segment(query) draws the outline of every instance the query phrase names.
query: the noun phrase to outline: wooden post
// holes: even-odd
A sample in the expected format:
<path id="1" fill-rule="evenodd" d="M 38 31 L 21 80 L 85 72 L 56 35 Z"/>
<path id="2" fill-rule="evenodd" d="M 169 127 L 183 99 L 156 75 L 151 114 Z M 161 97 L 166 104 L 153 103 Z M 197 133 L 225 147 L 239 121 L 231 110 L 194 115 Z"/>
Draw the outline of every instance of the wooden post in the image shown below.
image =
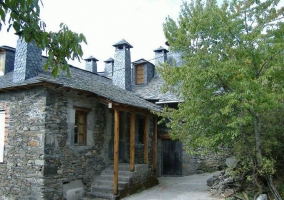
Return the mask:
<path id="1" fill-rule="evenodd" d="M 149 131 L 148 124 L 148 120 L 149 118 L 147 114 L 145 118 L 144 131 L 144 164 L 147 164 L 148 162 L 148 129 Z"/>
<path id="2" fill-rule="evenodd" d="M 114 110 L 114 179 L 113 177 L 114 187 L 113 194 L 116 195 L 118 194 L 118 172 L 119 154 L 119 110 L 115 109 Z"/>
<path id="3" fill-rule="evenodd" d="M 135 169 L 134 165 L 135 155 L 135 113 L 131 113 L 130 126 L 130 170 L 132 173 Z"/>
<path id="4" fill-rule="evenodd" d="M 154 117 L 153 124 L 153 145 L 152 143 L 153 151 L 153 164 L 152 168 L 155 173 L 157 169 L 157 117 Z"/>

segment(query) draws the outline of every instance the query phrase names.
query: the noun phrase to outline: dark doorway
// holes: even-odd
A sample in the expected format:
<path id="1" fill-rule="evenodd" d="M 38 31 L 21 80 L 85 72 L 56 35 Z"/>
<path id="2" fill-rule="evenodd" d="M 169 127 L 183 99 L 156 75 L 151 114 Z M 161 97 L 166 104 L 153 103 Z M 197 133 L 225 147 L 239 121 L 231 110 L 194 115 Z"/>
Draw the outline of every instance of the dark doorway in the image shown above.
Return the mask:
<path id="1" fill-rule="evenodd" d="M 171 176 L 182 175 L 182 143 L 178 141 L 168 140 L 162 140 L 162 152 L 163 150 L 162 159 L 162 175 L 169 175 Z"/>

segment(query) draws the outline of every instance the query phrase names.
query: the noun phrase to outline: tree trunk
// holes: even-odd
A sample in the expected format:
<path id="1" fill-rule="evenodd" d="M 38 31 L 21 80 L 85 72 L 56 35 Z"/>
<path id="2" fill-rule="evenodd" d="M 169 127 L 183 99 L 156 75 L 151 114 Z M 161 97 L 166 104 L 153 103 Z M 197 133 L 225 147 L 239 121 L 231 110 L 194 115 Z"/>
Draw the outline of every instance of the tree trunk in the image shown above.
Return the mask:
<path id="1" fill-rule="evenodd" d="M 256 148 L 256 152 L 257 166 L 260 168 L 262 168 L 262 160 L 261 143 L 260 129 L 259 124 L 259 117 L 258 112 L 255 116 L 254 126 L 255 136 Z M 282 200 L 282 199 L 276 188 L 273 183 L 271 175 L 266 175 L 266 179 L 271 192 L 276 200 Z"/>
<path id="2" fill-rule="evenodd" d="M 254 123 L 255 140 L 256 144 L 256 152 L 257 166 L 260 168 L 262 165 L 262 160 L 261 143 L 260 129 L 259 124 L 259 114 L 257 113 L 254 118 L 255 118 Z"/>
<path id="3" fill-rule="evenodd" d="M 282 200 L 281 196 L 280 195 L 275 187 L 271 176 L 269 175 L 266 176 L 266 177 L 268 184 L 268 185 L 270 189 L 270 190 L 274 196 L 275 199 L 278 200 Z"/>

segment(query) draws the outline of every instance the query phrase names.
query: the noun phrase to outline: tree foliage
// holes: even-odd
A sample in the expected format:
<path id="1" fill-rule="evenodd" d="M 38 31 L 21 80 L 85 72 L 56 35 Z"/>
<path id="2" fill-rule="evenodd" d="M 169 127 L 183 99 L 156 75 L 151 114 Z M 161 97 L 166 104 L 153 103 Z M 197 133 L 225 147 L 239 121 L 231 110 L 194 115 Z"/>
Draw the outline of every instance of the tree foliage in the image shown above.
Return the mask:
<path id="1" fill-rule="evenodd" d="M 0 0 L 0 32 L 2 29 L 2 25 L 6 23 L 8 27 L 7 31 L 9 31 L 12 27 L 18 35 L 19 34 L 26 42 L 35 41 L 38 47 L 48 52 L 48 57 L 47 62 L 44 67 L 46 70 L 50 65 L 53 69 L 52 73 L 55 76 L 57 76 L 60 69 L 66 71 L 68 76 L 70 75 L 69 68 L 67 61 L 69 59 L 78 59 L 82 58 L 83 52 L 80 43 L 87 43 L 84 35 L 73 32 L 64 24 L 60 24 L 60 29 L 58 32 L 46 31 L 46 25 L 40 18 L 40 2 L 42 5 L 42 0 L 27 0 L 23 1 L 15 0 Z"/>
<path id="2" fill-rule="evenodd" d="M 233 0 L 229 2 L 225 1 L 220 7 L 215 0 L 204 1 L 196 0 L 189 3 L 183 2 L 177 22 L 168 16 L 164 24 L 164 32 L 170 46 L 170 51 L 182 51 L 184 63 L 181 67 L 175 67 L 165 64 L 161 69 L 161 74 L 166 83 L 164 89 L 172 91 L 185 101 L 179 105 L 179 110 L 165 109 L 162 115 L 170 120 L 171 136 L 184 142 L 186 146 L 193 149 L 199 147 L 216 149 L 219 145 L 232 147 L 242 164 L 243 170 L 252 172 L 251 181 L 260 188 L 259 177 L 271 178 L 275 171 L 276 158 L 274 152 L 278 148 L 284 150 L 282 143 L 284 135 L 282 121 L 279 117 L 283 114 L 284 57 L 284 31 L 283 14 L 284 8 L 278 5 L 279 0 Z"/>

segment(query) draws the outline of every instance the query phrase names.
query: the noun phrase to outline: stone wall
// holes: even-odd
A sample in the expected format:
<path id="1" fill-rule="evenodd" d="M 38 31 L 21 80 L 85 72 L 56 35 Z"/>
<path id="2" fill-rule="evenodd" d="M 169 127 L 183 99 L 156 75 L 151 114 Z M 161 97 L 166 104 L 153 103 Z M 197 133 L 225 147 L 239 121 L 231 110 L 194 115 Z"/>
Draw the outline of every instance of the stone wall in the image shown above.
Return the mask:
<path id="1" fill-rule="evenodd" d="M 211 172 L 219 170 L 224 169 L 225 165 L 226 158 L 230 157 L 231 155 L 229 150 L 220 148 L 220 149 L 219 153 L 213 152 L 206 154 L 198 154 L 194 155 L 187 153 L 184 149 L 183 152 L 182 159 L 183 175 L 187 175 L 198 174 L 207 172 Z"/>
<path id="2" fill-rule="evenodd" d="M 90 188 L 92 182 L 110 163 L 109 155 L 111 150 L 108 143 L 112 140 L 113 130 L 113 112 L 105 105 L 101 103 L 95 98 L 86 96 L 73 92 L 68 92 L 61 89 L 47 88 L 30 89 L 6 93 L 0 93 L 0 110 L 5 110 L 6 118 L 6 127 L 5 131 L 6 137 L 5 146 L 4 163 L 0 163 L 0 199 L 64 199 L 66 190 L 71 187 L 73 182 L 78 182 L 82 183 L 85 191 Z M 75 114 L 75 109 L 79 107 L 88 109 L 87 120 L 87 144 L 83 146 L 74 145 L 73 141 Z M 123 140 L 125 143 L 125 162 L 129 161 L 129 137 L 130 117 L 129 113 L 121 112 L 122 119 L 121 128 L 123 132 Z M 152 149 L 153 119 L 150 115 L 149 120 L 149 135 L 148 139 L 149 161 L 148 166 L 152 167 Z M 143 153 L 144 145 L 136 145 L 135 162 L 142 163 L 144 157 Z"/>
<path id="3" fill-rule="evenodd" d="M 89 189 L 93 179 L 107 166 L 107 145 L 105 137 L 106 126 L 106 112 L 107 106 L 103 105 L 93 98 L 82 98 L 82 95 L 78 95 L 61 91 L 49 90 L 46 102 L 47 103 L 46 110 L 47 114 L 45 127 L 46 131 L 45 154 L 45 164 L 44 169 L 45 183 L 45 187 L 50 189 L 45 190 L 45 199 L 63 199 L 64 195 L 62 189 L 64 185 L 74 181 L 82 181 L 85 186 L 85 190 Z M 78 146 L 73 144 L 72 140 L 74 132 L 74 120 L 75 112 L 73 106 L 76 106 L 91 109 L 87 116 L 87 145 L 83 146 Z"/>
<path id="4" fill-rule="evenodd" d="M 107 106 L 100 103 L 95 99 L 91 98 L 84 98 L 80 95 L 49 89 L 40 88 L 9 93 L 0 93 L 0 109 L 5 111 L 7 124 L 5 129 L 6 139 L 5 146 L 4 163 L 0 163 L 0 199 L 64 199 L 63 189 L 64 185 L 77 180 L 82 181 L 86 189 L 89 188 L 95 176 L 99 175 L 108 163 L 107 154 L 108 151 L 105 138 L 106 128 L 106 114 Z M 88 140 L 86 146 L 75 146 L 71 140 L 74 128 L 74 123 L 72 123 L 73 114 L 75 114 L 73 106 L 88 107 L 90 111 L 87 116 L 87 136 Z"/>
<path id="5" fill-rule="evenodd" d="M 0 93 L 0 109 L 5 110 L 6 118 L 5 141 L 4 162 L 0 164 L 0 199 L 41 199 L 44 186 L 43 172 L 44 158 L 44 147 L 45 117 L 46 92 L 42 87 L 37 89 L 17 91 L 12 93 Z"/>

